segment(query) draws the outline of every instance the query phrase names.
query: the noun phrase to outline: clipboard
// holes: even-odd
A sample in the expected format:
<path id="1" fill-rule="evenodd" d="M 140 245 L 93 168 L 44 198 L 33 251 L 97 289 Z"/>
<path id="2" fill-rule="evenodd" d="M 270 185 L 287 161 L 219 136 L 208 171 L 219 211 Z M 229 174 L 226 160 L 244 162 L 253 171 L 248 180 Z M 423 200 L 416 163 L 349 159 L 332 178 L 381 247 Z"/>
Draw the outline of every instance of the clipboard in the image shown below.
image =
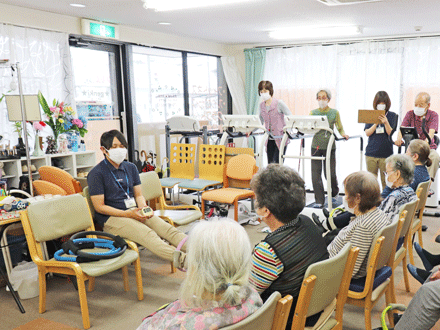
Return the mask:
<path id="1" fill-rule="evenodd" d="M 381 124 L 381 121 L 377 118 L 381 115 L 385 115 L 385 110 L 358 110 L 358 123 L 375 124 Z"/>

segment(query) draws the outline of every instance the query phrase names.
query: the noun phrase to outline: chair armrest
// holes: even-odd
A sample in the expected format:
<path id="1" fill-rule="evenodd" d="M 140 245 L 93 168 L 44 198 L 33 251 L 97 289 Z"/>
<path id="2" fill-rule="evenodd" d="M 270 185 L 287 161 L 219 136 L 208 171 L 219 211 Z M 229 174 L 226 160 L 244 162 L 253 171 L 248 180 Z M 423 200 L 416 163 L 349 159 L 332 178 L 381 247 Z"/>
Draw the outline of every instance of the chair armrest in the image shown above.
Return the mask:
<path id="1" fill-rule="evenodd" d="M 199 207 L 195 205 L 177 205 L 173 206 L 167 205 L 163 208 L 166 210 L 171 210 L 188 209 L 193 209 L 199 211 L 200 211 Z"/>
<path id="2" fill-rule="evenodd" d="M 135 251 L 139 253 L 138 248 L 136 244 L 136 243 L 133 242 L 129 240 L 125 239 L 125 240 L 127 244 L 130 249 Z"/>

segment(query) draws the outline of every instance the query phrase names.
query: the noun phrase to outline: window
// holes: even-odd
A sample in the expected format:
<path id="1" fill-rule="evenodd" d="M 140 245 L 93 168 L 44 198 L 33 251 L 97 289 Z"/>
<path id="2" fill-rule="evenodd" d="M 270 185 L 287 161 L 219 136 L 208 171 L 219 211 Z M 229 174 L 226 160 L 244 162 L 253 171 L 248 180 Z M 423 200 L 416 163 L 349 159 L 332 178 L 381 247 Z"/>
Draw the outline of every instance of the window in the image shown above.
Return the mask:
<path id="1" fill-rule="evenodd" d="M 197 119 L 210 128 L 218 126 L 219 101 L 218 66 L 218 60 L 215 56 L 210 56 L 194 54 L 187 54 L 188 76 L 189 110 L 189 116 Z"/>
<path id="2" fill-rule="evenodd" d="M 149 48 L 137 46 L 133 48 L 133 63 L 135 94 L 135 102 L 138 118 L 138 122 L 164 122 L 167 118 L 178 115 L 184 115 L 183 71 L 182 68 L 182 53 L 180 52 Z"/>

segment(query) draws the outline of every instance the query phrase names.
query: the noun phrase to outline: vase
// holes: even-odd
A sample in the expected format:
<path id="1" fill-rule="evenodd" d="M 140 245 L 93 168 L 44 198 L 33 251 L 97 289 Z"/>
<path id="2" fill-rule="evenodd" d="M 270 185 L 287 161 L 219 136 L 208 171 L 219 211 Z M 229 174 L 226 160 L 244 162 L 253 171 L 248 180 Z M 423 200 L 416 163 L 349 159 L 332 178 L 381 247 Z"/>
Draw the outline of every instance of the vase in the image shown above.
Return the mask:
<path id="1" fill-rule="evenodd" d="M 17 151 L 17 154 L 21 156 L 22 157 L 26 157 L 26 148 L 22 137 L 19 137 L 18 139 L 18 143 L 16 147 Z"/>
<path id="2" fill-rule="evenodd" d="M 44 156 L 44 151 L 42 150 L 43 146 L 43 138 L 37 134 L 36 133 L 35 140 L 35 144 L 34 151 L 32 155 L 36 157 Z"/>
<path id="3" fill-rule="evenodd" d="M 46 141 L 47 143 L 46 154 L 56 154 L 57 152 L 57 142 L 53 136 L 48 136 Z"/>

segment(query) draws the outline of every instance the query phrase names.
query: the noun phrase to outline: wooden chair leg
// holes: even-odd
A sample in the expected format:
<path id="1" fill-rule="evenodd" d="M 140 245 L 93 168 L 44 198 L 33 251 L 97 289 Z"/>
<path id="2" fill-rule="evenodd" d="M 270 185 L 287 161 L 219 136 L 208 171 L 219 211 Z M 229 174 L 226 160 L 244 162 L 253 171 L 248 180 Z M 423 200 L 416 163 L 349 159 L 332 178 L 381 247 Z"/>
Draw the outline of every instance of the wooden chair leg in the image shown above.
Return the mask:
<path id="1" fill-rule="evenodd" d="M 423 248 L 422 232 L 422 228 L 420 227 L 418 230 L 418 235 L 419 245 Z"/>
<path id="2" fill-rule="evenodd" d="M 403 273 L 405 285 L 405 288 L 407 292 L 410 292 L 410 287 L 408 273 L 407 264 L 407 258 L 406 253 L 405 251 L 405 256 L 402 261 Z"/>
<path id="3" fill-rule="evenodd" d="M 136 277 L 137 291 L 138 300 L 140 301 L 143 300 L 144 297 L 143 292 L 142 277 L 141 270 L 140 259 L 138 258 L 134 263 Z"/>
<path id="4" fill-rule="evenodd" d="M 393 299 L 391 291 L 392 287 L 388 286 L 387 290 L 386 288 L 385 294 L 386 306 L 390 305 L 391 303 L 395 302 L 395 298 Z M 390 327 L 394 328 L 394 321 L 393 312 L 394 311 L 390 310 L 387 312 L 388 320 L 389 318 Z M 389 284 L 389 285 L 393 284 L 394 285 L 393 281 L 392 280 Z"/>
<path id="5" fill-rule="evenodd" d="M 364 310 L 365 312 L 365 329 L 368 330 L 372 330 L 371 315 L 371 306 L 369 307 L 366 306 Z"/>
<path id="6" fill-rule="evenodd" d="M 389 304 L 389 300 L 391 302 L 395 302 L 396 300 L 395 286 L 394 275 L 394 270 L 393 273 L 391 277 L 390 278 L 390 282 L 388 286 L 388 288 L 385 294 L 386 295 L 387 305 Z M 388 298 L 387 295 L 387 291 L 388 293 Z"/>
<path id="7" fill-rule="evenodd" d="M 235 200 L 234 203 L 234 219 L 237 223 L 238 221 L 238 200 Z"/>
<path id="8" fill-rule="evenodd" d="M 92 292 L 94 290 L 95 286 L 95 277 L 89 277 L 88 290 L 88 292 Z"/>
<path id="9" fill-rule="evenodd" d="M 205 201 L 202 196 L 201 205 L 202 219 L 205 219 Z"/>
<path id="10" fill-rule="evenodd" d="M 128 267 L 126 266 L 125 265 L 122 269 L 123 281 L 124 287 L 124 291 L 129 291 L 129 284 L 128 271 Z"/>
<path id="11" fill-rule="evenodd" d="M 410 263 L 413 265 L 415 265 L 414 259 L 413 248 L 415 233 L 411 233 L 411 239 L 408 247 L 408 251 L 410 259 Z"/>
<path id="12" fill-rule="evenodd" d="M 46 310 L 46 272 L 44 268 L 40 267 L 38 267 L 39 279 L 39 312 L 40 314 L 45 312 Z"/>
<path id="13" fill-rule="evenodd" d="M 175 273 L 176 272 L 176 268 L 174 266 L 173 262 L 170 262 L 171 272 L 171 273 Z"/>
<path id="14" fill-rule="evenodd" d="M 82 317 L 83 321 L 83 325 L 84 329 L 89 329 L 90 327 L 90 323 L 88 307 L 85 286 L 85 281 L 84 277 L 80 274 L 76 273 L 78 289 L 80 304 Z"/>

